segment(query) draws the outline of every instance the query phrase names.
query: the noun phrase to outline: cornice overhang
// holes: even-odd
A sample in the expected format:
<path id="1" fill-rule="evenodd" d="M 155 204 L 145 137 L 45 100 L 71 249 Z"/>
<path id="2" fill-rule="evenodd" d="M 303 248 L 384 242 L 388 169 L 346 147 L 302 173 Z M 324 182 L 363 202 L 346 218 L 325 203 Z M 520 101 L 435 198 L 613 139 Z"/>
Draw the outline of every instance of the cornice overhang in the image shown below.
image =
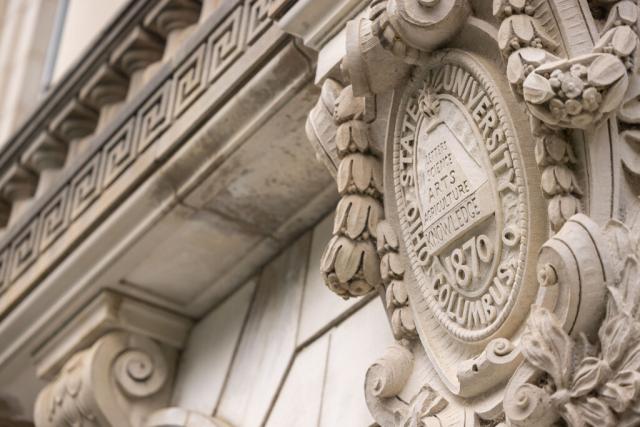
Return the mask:
<path id="1" fill-rule="evenodd" d="M 267 31 L 271 26 L 266 14 L 256 15 L 260 2 L 227 1 L 196 30 L 175 57 L 159 66 L 150 80 L 121 110 L 113 120 L 90 139 L 86 150 L 61 171 L 61 175 L 43 195 L 32 200 L 28 210 L 8 228 L 0 239 L 0 319 L 4 316 L 44 277 L 138 186 L 164 163 L 209 116 L 219 109 L 231 98 L 233 93 L 250 75 L 246 71 L 259 68 L 269 56 L 286 43 L 286 36 L 277 30 Z M 63 82 L 28 122 L 37 123 L 41 114 L 57 134 L 73 134 L 71 138 L 87 136 L 84 111 L 90 111 L 71 96 Z M 8 158 L 7 174 L 12 173 L 5 186 L 25 191 L 6 191 L 8 199 L 33 196 L 34 186 L 17 185 L 28 182 L 21 178 L 34 175 L 27 169 L 19 176 L 14 173 L 20 162 L 8 154 L 23 145 L 20 138 L 27 133 L 28 126 L 8 146 L 2 158 Z M 76 71 L 67 77 L 70 81 L 78 81 L 77 89 L 91 79 L 91 69 L 76 77 Z M 235 67 L 235 76 L 224 75 L 245 53 L 251 59 L 243 61 L 243 68 Z M 72 116 L 74 125 L 61 129 L 56 124 Z M 64 107 L 55 108 L 57 99 L 71 101 Z M 147 10 L 138 10 L 139 3 L 135 3 L 137 16 Z M 138 31 L 137 26 L 127 39 Z"/>
<path id="2" fill-rule="evenodd" d="M 173 56 L 154 66 L 152 77 L 132 95 L 128 95 L 121 109 L 105 124 L 101 119 L 81 154 L 63 165 L 59 158 L 68 147 L 54 129 L 33 141 L 53 154 L 44 164 L 59 171 L 49 188 L 37 192 L 19 218 L 11 223 L 0 239 L 1 273 L 4 280 L 0 297 L 0 341 L 10 344 L 0 349 L 0 382 L 24 368 L 41 347 L 52 340 L 75 313 L 107 288 L 149 304 L 191 318 L 199 317 L 257 271 L 259 267 L 330 210 L 337 196 L 323 167 L 313 161 L 313 152 L 304 139 L 303 122 L 319 91 L 314 84 L 315 54 L 286 34 L 268 18 L 270 0 L 226 0 L 207 18 L 200 21 Z M 154 289 L 153 281 L 141 284 L 132 272 L 161 246 L 171 245 L 176 232 L 203 219 L 213 220 L 230 233 L 206 243 L 213 254 L 224 254 L 226 259 L 209 259 L 223 273 L 197 278 L 207 285 L 181 295 L 184 283 L 175 283 L 173 289 Z M 82 72 L 72 71 L 21 130 L 14 141 L 38 134 L 37 120 L 51 121 L 79 100 L 70 88 L 76 89 L 91 112 L 102 105 L 105 93 L 90 89 L 98 80 L 118 87 L 126 73 L 97 65 Z M 23 159 L 29 171 L 40 171 L 42 163 L 35 150 L 27 144 L 0 154 L 0 165 Z M 137 29 L 154 2 L 136 2 L 133 7 L 130 29 Z M 266 163 L 280 165 L 278 178 L 267 187 Z M 235 199 L 225 188 L 242 188 L 254 194 L 246 200 Z M 113 52 L 95 58 L 113 60 Z M 236 234 L 243 243 L 233 246 Z M 80 115 L 84 110 L 78 106 L 73 114 Z M 282 137 L 284 126 L 291 131 Z"/>

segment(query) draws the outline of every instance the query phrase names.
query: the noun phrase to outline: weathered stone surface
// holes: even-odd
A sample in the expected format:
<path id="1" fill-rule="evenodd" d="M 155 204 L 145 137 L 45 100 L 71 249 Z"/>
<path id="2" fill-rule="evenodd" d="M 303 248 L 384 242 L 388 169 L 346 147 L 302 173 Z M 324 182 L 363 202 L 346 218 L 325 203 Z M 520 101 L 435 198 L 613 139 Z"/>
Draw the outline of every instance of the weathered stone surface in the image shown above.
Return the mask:
<path id="1" fill-rule="evenodd" d="M 308 257 L 310 240 L 308 235 L 300 239 L 282 254 L 261 273 L 256 292 L 244 332 L 217 410 L 216 415 L 236 425 L 251 426 L 261 426 L 266 419 L 272 400 L 288 370 L 290 362 L 294 355 L 300 310 L 306 274 L 306 264 L 297 261 Z"/>
<path id="2" fill-rule="evenodd" d="M 175 406 L 205 414 L 210 414 L 214 412 L 229 374 L 229 370 L 247 317 L 249 308 L 255 292 L 255 280 L 251 280 L 195 325 L 191 332 L 180 359 L 180 364 L 177 374 L 171 402 Z"/>
<path id="3" fill-rule="evenodd" d="M 83 422 L 130 427 L 259 425 L 502 426 L 629 426 L 639 424 L 638 301 L 639 214 L 638 4 L 630 0 L 591 2 L 575 0 L 314 0 L 144 1 L 132 3 L 59 89 L 54 89 L 0 156 L 2 230 L 0 238 L 0 343 L 0 392 L 21 400 L 7 417 L 21 417 L 39 393 L 35 419 L 39 427 Z M 42 386 L 28 366 L 35 361 L 47 385 Z M 176 359 L 192 323 L 196 323 L 182 358 Z M 366 296 L 345 302 L 331 297 L 326 287 L 344 298 Z M 107 289 L 118 298 L 95 299 Z M 309 231 L 333 207 L 335 214 Z"/>

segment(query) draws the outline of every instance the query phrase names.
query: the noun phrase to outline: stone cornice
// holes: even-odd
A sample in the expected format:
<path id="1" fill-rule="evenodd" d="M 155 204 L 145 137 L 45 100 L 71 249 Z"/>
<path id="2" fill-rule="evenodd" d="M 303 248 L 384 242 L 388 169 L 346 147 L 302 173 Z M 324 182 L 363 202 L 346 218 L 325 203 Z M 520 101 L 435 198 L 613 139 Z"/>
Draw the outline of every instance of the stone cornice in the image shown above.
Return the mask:
<path id="1" fill-rule="evenodd" d="M 41 196 L 33 200 L 25 214 L 8 229 L 0 240 L 0 318 L 35 285 L 41 277 L 52 269 L 57 261 L 67 254 L 108 214 L 176 149 L 197 120 L 197 116 L 184 117 L 183 113 L 206 93 L 210 94 L 209 105 L 219 105 L 231 89 L 226 81 L 222 86 L 216 86 L 227 68 L 245 54 L 251 55 L 260 38 L 271 26 L 268 16 L 268 1 L 228 0 L 199 26 L 170 63 L 164 63 L 155 70 L 155 75 L 122 109 L 112 121 L 90 138 L 86 150 L 62 171 L 58 180 Z M 68 105 L 85 106 L 74 97 L 65 97 Z M 76 88 L 88 87 L 91 76 L 86 76 Z M 139 29 L 139 21 L 129 27 L 128 37 Z M 136 11 L 143 17 L 145 10 L 136 3 Z M 57 110 L 71 114 L 76 111 L 67 107 Z M 4 168 L 2 161 L 8 154 L 0 158 L 0 172 Z M 210 113 L 210 106 L 197 114 Z M 34 131 L 34 143 L 40 135 Z M 33 121 L 40 120 L 37 112 Z M 30 146 L 25 143 L 24 150 Z"/>

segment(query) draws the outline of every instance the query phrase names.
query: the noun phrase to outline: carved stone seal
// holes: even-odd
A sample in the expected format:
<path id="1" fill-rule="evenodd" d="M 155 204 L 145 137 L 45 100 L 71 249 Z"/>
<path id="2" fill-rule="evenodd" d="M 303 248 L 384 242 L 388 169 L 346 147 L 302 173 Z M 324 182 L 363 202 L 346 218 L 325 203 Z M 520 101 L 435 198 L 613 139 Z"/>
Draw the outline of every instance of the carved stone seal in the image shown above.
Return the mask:
<path id="1" fill-rule="evenodd" d="M 513 122 L 520 119 L 521 112 L 514 112 L 504 97 L 510 94 L 494 76 L 499 76 L 478 56 L 456 50 L 438 52 L 423 68 L 416 69 L 410 82 L 399 96 L 390 163 L 396 211 L 413 280 L 407 282 L 408 291 L 417 299 L 418 329 L 431 359 L 453 393 L 470 396 L 480 392 L 469 378 L 477 374 L 463 368 L 479 348 L 496 339 L 515 339 L 524 317 L 522 313 L 532 301 L 538 286 L 532 275 L 535 267 L 529 260 L 528 254 L 538 251 L 539 238 L 530 239 L 530 234 L 546 234 L 544 222 L 532 217 L 531 212 L 539 211 L 540 196 L 527 186 L 527 176 L 532 170 L 522 159 L 523 141 Z"/>
<path id="2" fill-rule="evenodd" d="M 504 106 L 482 70 L 469 56 L 450 51 L 432 63 L 405 94 L 394 151 L 394 177 L 398 207 L 404 238 L 415 276 L 435 317 L 456 338 L 466 341 L 482 340 L 495 332 L 508 316 L 521 287 L 522 263 L 527 247 L 526 223 L 528 214 L 525 199 L 522 167 Z"/>

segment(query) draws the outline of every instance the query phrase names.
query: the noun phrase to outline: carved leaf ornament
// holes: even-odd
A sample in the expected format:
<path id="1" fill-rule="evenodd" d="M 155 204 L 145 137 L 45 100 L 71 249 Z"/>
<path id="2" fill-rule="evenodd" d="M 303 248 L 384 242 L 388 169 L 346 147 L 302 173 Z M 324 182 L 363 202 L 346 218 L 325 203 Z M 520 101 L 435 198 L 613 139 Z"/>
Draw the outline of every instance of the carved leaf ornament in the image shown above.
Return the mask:
<path id="1" fill-rule="evenodd" d="M 546 373 L 543 390 L 547 393 L 550 409 L 554 410 L 571 426 L 631 426 L 640 424 L 640 284 L 638 272 L 638 242 L 629 238 L 629 231 L 623 224 L 615 222 L 609 225 L 609 232 L 625 240 L 615 251 L 618 259 L 622 260 L 616 283 L 609 287 L 610 296 L 605 317 L 598 332 L 598 343 L 591 343 L 583 334 L 577 342 L 567 334 L 553 314 L 544 308 L 533 308 L 526 333 L 522 337 L 521 348 L 524 356 L 531 365 Z"/>
<path id="2" fill-rule="evenodd" d="M 336 212 L 333 232 L 334 236 L 327 247 L 321 261 L 321 269 L 328 287 L 344 298 L 363 295 L 380 285 L 379 259 L 377 254 L 375 241 L 378 223 L 384 216 L 382 204 L 382 177 L 381 164 L 373 150 L 367 124 L 364 120 L 364 101 L 354 98 L 351 86 L 343 89 L 337 99 L 334 112 L 334 118 L 337 128 L 335 139 L 339 163 L 336 179 L 339 193 L 341 197 Z"/>

